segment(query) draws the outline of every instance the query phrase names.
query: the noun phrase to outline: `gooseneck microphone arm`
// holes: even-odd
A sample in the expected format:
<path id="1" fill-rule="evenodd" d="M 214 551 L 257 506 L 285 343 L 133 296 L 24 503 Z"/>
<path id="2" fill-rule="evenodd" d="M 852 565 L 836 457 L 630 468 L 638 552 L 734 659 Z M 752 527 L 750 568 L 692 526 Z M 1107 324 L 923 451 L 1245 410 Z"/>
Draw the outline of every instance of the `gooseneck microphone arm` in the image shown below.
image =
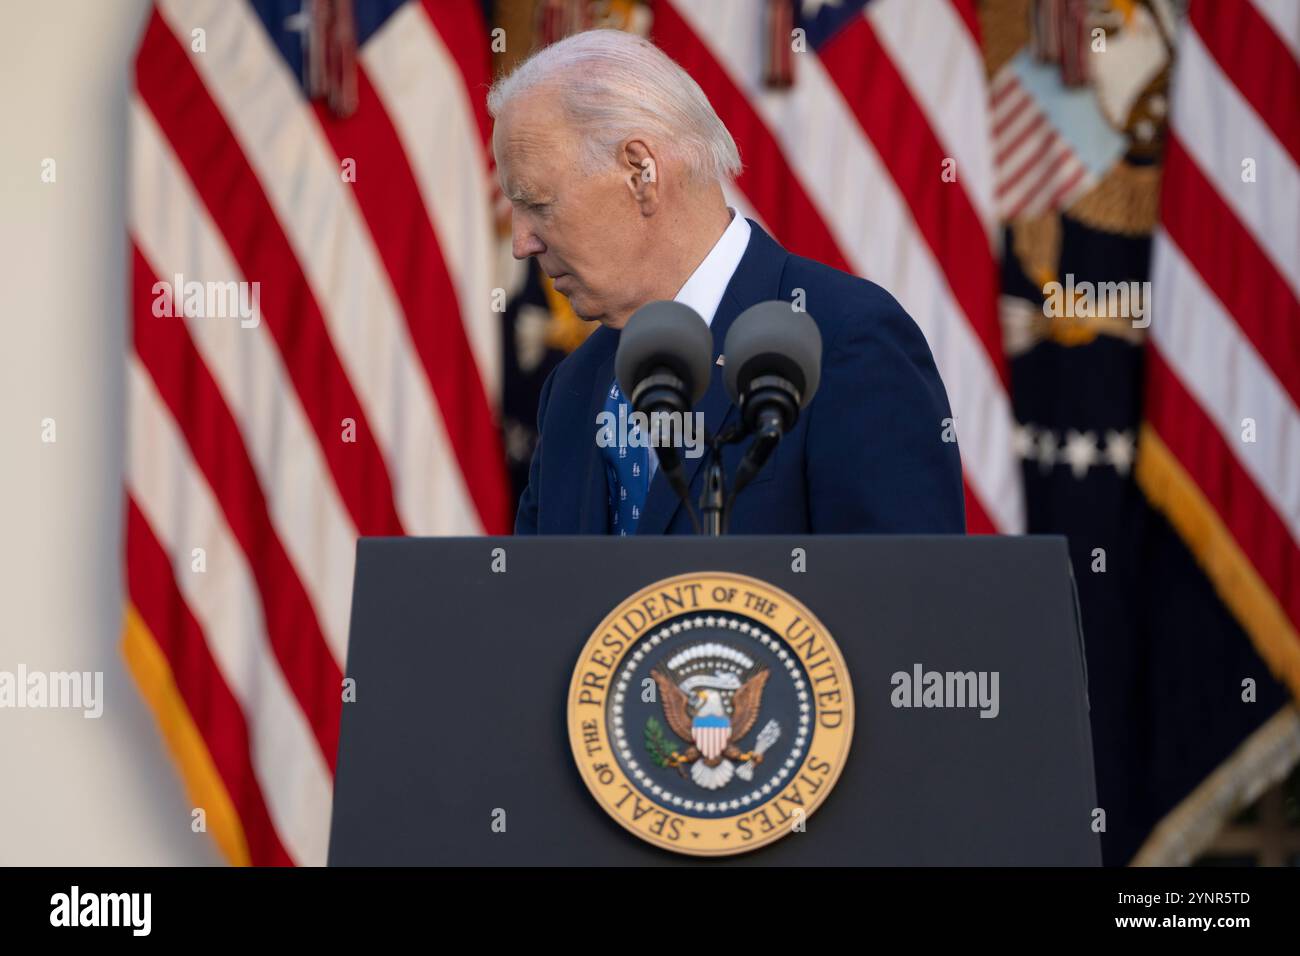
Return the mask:
<path id="1" fill-rule="evenodd" d="M 763 415 L 761 423 L 749 448 L 738 466 L 732 486 L 726 499 L 720 533 L 728 533 L 730 517 L 737 495 L 759 472 L 762 466 L 775 450 L 784 433 L 784 428 L 779 416 L 774 413 Z"/>

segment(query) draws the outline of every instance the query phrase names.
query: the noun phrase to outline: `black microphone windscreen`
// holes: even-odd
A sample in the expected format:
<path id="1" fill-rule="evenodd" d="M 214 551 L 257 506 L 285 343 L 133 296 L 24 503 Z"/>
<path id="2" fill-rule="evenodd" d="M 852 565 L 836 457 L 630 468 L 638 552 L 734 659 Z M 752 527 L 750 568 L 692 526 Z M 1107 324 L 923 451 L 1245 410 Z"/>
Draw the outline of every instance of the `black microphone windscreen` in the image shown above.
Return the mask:
<path id="1" fill-rule="evenodd" d="M 615 363 L 616 378 L 625 396 L 631 397 L 637 384 L 656 368 L 667 367 L 683 381 L 692 405 L 698 402 L 708 389 L 712 364 L 712 335 L 708 326 L 695 310 L 679 302 L 663 300 L 649 303 L 636 311 L 621 332 Z"/>
<path id="2" fill-rule="evenodd" d="M 774 300 L 751 306 L 738 316 L 727 332 L 724 348 L 724 380 L 729 395 L 736 405 L 754 377 L 762 375 L 777 375 L 790 381 L 800 392 L 800 407 L 806 407 L 816 392 L 820 381 L 822 342 L 820 332 L 814 320 L 805 312 L 795 310 L 789 302 Z"/>

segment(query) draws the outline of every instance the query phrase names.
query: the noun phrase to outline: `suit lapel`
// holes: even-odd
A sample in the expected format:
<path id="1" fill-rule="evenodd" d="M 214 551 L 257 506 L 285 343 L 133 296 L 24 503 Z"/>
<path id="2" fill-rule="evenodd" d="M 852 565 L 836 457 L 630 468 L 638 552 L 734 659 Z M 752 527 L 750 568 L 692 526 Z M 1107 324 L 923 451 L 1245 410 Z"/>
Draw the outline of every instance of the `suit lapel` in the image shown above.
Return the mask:
<path id="1" fill-rule="evenodd" d="M 722 367 L 716 364 L 723 351 L 726 334 L 735 318 L 749 306 L 778 297 L 782 272 L 788 253 L 753 221 L 749 219 L 751 235 L 746 251 L 730 281 L 710 325 L 713 341 L 710 386 L 695 410 L 703 413 L 705 427 L 709 435 L 717 435 L 731 420 L 737 412 L 726 391 Z M 638 525 L 637 534 L 662 534 L 668 529 L 681 506 L 681 501 L 668 483 L 661 469 L 657 469 L 648 492 L 646 506 Z M 700 491 L 693 482 L 708 455 L 707 451 L 698 458 L 683 458 L 684 471 L 695 497 Z M 693 496 L 692 505 L 699 505 Z"/>

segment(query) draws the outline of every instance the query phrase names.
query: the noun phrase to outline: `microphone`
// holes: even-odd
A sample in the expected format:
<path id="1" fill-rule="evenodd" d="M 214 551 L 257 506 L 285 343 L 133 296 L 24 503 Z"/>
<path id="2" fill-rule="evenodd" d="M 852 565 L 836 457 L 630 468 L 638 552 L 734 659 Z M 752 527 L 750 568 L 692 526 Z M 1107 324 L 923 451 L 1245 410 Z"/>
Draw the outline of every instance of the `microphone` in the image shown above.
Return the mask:
<path id="1" fill-rule="evenodd" d="M 794 310 L 788 302 L 773 300 L 750 307 L 735 320 L 725 338 L 724 380 L 729 395 L 740 410 L 743 428 L 757 436 L 737 468 L 730 500 L 756 476 L 784 434 L 793 428 L 801 412 L 816 394 L 820 379 L 822 342 L 818 326 L 807 313 Z"/>
<path id="2" fill-rule="evenodd" d="M 712 335 L 707 324 L 692 308 L 681 303 L 664 300 L 650 303 L 635 311 L 621 332 L 615 359 L 616 380 L 635 410 L 644 413 L 649 421 L 662 414 L 681 416 L 683 426 L 676 434 L 685 434 L 684 417 L 708 390 L 712 365 Z M 678 448 L 665 444 L 655 447 L 659 462 L 670 485 L 685 504 L 698 532 L 698 522 L 689 502 L 690 494 Z"/>

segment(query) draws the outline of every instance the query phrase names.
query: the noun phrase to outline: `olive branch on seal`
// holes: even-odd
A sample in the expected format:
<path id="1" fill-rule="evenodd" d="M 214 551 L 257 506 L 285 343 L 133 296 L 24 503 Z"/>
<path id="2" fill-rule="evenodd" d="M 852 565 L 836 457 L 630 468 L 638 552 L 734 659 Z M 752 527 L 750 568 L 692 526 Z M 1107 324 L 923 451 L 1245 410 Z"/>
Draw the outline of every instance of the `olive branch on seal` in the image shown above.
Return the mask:
<path id="1" fill-rule="evenodd" d="M 661 767 L 666 767 L 670 765 L 671 757 L 677 752 L 673 739 L 669 737 L 661 723 L 654 717 L 649 717 L 645 725 L 644 738 L 645 746 L 653 761 Z"/>

